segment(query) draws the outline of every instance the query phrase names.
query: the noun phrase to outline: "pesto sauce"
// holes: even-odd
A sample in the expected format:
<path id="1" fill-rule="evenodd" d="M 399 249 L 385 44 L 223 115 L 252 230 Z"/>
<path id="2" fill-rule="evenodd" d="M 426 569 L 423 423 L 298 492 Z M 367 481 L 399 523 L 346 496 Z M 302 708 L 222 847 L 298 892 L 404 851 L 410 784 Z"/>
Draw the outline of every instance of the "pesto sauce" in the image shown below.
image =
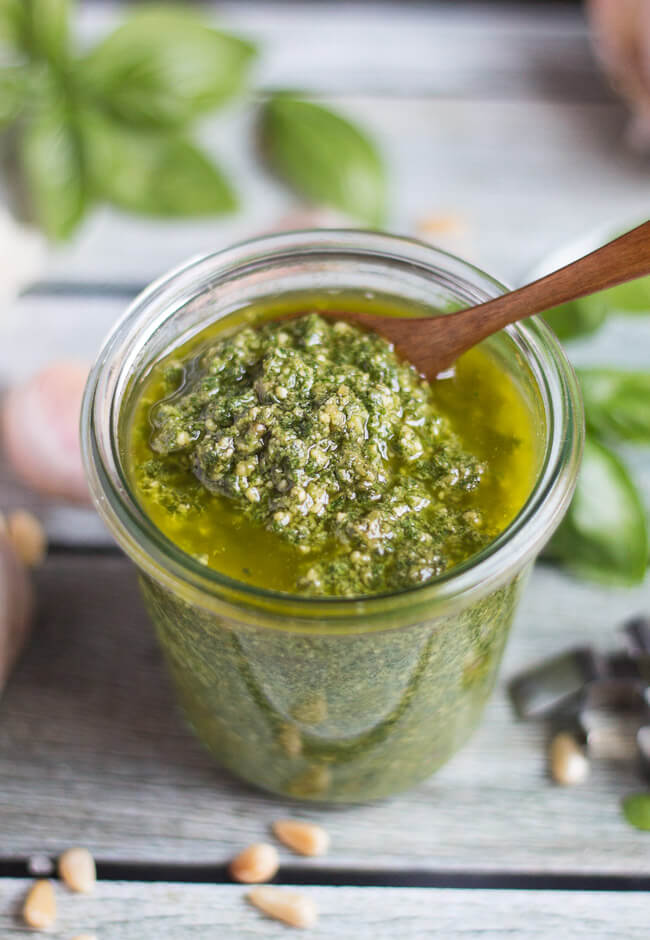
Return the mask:
<path id="1" fill-rule="evenodd" d="M 152 520 L 177 547 L 229 577 L 286 593 L 365 593 L 414 583 L 467 557 L 505 528 L 526 501 L 539 459 L 532 410 L 496 359 L 479 347 L 462 356 L 447 377 L 425 384 L 381 339 L 312 315 L 274 325 L 271 318 L 330 305 L 331 298 L 295 297 L 239 312 L 212 325 L 156 363 L 145 380 L 134 385 L 124 424 L 123 454 L 137 497 Z M 521 572 L 500 588 L 442 616 L 420 604 L 371 627 L 361 615 L 342 628 L 324 616 L 304 627 L 278 605 L 272 625 L 258 622 L 247 609 L 216 611 L 145 574 L 141 586 L 187 719 L 213 756 L 229 769 L 265 789 L 301 799 L 356 801 L 385 796 L 425 778 L 452 755 L 474 729 L 493 684 L 526 571 Z"/>
<path id="2" fill-rule="evenodd" d="M 231 333 L 207 333 L 156 366 L 139 401 L 132 427 L 131 472 L 144 507 L 169 538 L 201 561 L 244 580 L 293 593 L 344 596 L 383 593 L 422 583 L 471 556 L 495 537 L 522 504 L 531 482 L 533 451 L 529 419 L 522 402 L 485 354 L 473 350 L 452 378 L 429 383 L 398 357 L 388 342 L 347 323 L 308 313 L 294 319 L 242 326 Z M 245 559 L 233 573 L 233 557 Z M 275 559 L 260 565 L 259 556 Z M 251 559 L 246 564 L 242 541 Z"/>

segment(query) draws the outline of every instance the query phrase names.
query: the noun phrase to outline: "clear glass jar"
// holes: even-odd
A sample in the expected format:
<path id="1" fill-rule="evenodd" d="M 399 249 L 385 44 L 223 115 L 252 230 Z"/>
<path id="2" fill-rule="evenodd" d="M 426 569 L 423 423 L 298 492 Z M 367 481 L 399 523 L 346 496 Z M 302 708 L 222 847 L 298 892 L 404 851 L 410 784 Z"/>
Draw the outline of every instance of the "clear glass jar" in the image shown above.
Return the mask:
<path id="1" fill-rule="evenodd" d="M 575 376 L 555 337 L 541 320 L 531 319 L 484 341 L 487 349 L 516 382 L 529 410 L 539 443 L 537 477 L 526 504 L 504 532 L 477 555 L 429 583 L 388 595 L 352 599 L 291 596 L 242 584 L 204 566 L 180 550 L 157 529 L 140 508 L 129 483 L 124 461 L 125 417 L 134 393 L 154 362 L 212 322 L 244 307 L 297 292 L 323 296 L 358 295 L 366 305 L 376 297 L 432 315 L 477 303 L 504 292 L 502 285 L 465 262 L 416 241 L 368 232 L 312 230 L 262 238 L 189 263 L 153 284 L 134 301 L 107 339 L 88 382 L 81 419 L 84 459 L 93 499 L 107 526 L 140 570 L 142 589 L 188 721 L 214 756 L 229 769 L 265 789 L 305 799 L 356 801 L 385 796 L 427 777 L 459 748 L 476 726 L 493 684 L 523 584 L 534 559 L 560 521 L 574 490 L 583 439 L 582 407 Z"/>

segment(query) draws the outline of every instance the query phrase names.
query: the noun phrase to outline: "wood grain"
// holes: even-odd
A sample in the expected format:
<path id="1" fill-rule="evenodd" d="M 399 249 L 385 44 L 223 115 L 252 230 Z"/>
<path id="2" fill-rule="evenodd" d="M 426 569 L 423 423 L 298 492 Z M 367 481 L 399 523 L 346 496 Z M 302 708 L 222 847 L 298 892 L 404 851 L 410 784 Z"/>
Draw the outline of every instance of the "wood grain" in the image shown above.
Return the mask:
<path id="1" fill-rule="evenodd" d="M 424 94 L 485 97 L 555 97 L 561 99 L 600 100 L 612 95 L 595 66 L 580 10 L 556 3 L 549 11 L 543 5 L 492 3 L 488 8 L 476 3 L 402 3 L 390 4 L 318 2 L 231 2 L 214 2 L 214 22 L 258 42 L 261 54 L 253 77 L 256 88 L 301 88 L 313 94 L 363 92 L 403 97 L 419 97 Z M 81 5 L 79 21 L 81 36 L 87 42 L 113 27 L 124 11 L 115 3 L 101 2 Z"/>
<path id="2" fill-rule="evenodd" d="M 647 936 L 648 898 L 645 894 L 582 892 L 316 887 L 301 889 L 316 901 L 320 913 L 319 924 L 308 932 L 308 936 L 342 940 L 372 938 L 378 940 L 430 940 L 431 936 L 454 940 L 479 936 L 484 940 L 501 940 L 510 935 L 522 940 L 555 940 L 561 938 L 596 940 L 644 940 Z M 103 882 L 92 896 L 74 896 L 57 884 L 58 920 L 47 936 L 67 940 L 83 930 L 113 940 L 173 940 L 191 936 L 192 940 L 246 940 L 250 938 L 284 940 L 293 933 L 257 912 L 245 900 L 246 889 L 239 886 Z M 24 880 L 0 881 L 0 934 L 7 939 L 35 936 L 15 917 L 29 884 Z"/>
<path id="3" fill-rule="evenodd" d="M 152 630 L 143 611 L 131 566 L 124 558 L 68 556 L 51 557 L 39 576 L 40 615 L 33 640 L 0 701 L 0 826 L 3 856 L 23 857 L 43 850 L 55 854 L 70 844 L 87 844 L 100 859 L 221 864 L 243 846 L 264 837 L 273 819 L 293 814 L 322 821 L 332 835 L 332 851 L 322 860 L 290 858 L 293 865 L 310 866 L 478 871 L 650 873 L 648 837 L 626 825 L 620 814 L 619 799 L 642 785 L 632 761 L 597 764 L 588 783 L 576 790 L 554 787 L 546 777 L 543 726 L 515 722 L 501 684 L 488 709 L 484 723 L 467 748 L 425 784 L 392 800 L 354 808 L 319 809 L 265 796 L 222 772 L 204 753 L 179 717 Z M 616 642 L 614 627 L 631 613 L 650 608 L 650 581 L 637 590 L 600 590 L 539 566 L 533 577 L 508 650 L 503 679 L 520 667 L 573 644 L 588 642 L 607 648 Z"/>

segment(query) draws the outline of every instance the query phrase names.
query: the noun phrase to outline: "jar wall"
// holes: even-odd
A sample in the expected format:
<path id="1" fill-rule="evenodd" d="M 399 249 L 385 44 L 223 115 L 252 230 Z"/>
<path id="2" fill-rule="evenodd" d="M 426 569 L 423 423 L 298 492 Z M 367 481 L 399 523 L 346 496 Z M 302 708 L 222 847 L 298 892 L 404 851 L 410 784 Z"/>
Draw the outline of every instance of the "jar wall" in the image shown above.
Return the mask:
<path id="1" fill-rule="evenodd" d="M 142 589 L 187 720 L 212 755 L 228 769 L 262 788 L 291 797 L 332 801 L 360 801 L 389 795 L 424 779 L 450 758 L 475 729 L 492 688 L 528 567 L 510 583 L 453 615 L 381 631 L 328 634 L 326 625 L 309 633 L 270 629 L 232 620 L 185 601 L 146 575 L 141 578 Z"/>

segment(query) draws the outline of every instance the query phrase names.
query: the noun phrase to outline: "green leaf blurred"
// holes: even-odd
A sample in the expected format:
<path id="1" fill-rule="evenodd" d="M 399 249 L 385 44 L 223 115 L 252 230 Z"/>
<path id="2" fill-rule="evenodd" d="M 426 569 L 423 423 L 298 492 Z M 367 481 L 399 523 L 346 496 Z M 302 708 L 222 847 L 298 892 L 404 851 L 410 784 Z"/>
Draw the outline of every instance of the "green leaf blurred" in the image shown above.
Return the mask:
<path id="1" fill-rule="evenodd" d="M 602 292 L 552 308 L 543 314 L 544 319 L 562 341 L 567 340 L 596 332 L 605 321 L 610 311 L 607 301 Z"/>
<path id="2" fill-rule="evenodd" d="M 27 8 L 25 0 L 0 0 L 0 41 L 18 47 L 23 50 L 26 34 L 26 18 Z"/>
<path id="3" fill-rule="evenodd" d="M 650 275 L 608 289 L 600 293 L 611 313 L 638 314 L 650 314 Z"/>
<path id="4" fill-rule="evenodd" d="M 274 171 L 300 193 L 315 202 L 333 206 L 371 225 L 380 225 L 385 217 L 386 203 L 386 175 L 378 152 L 372 141 L 352 123 L 328 109 L 287 94 L 279 94 L 270 98 L 263 107 L 261 126 L 263 154 Z"/>
<path id="5" fill-rule="evenodd" d="M 80 65 L 81 87 L 101 101 L 113 114 L 137 126 L 176 128 L 184 126 L 196 116 L 216 108 L 240 90 L 244 84 L 255 50 L 250 43 L 208 27 L 199 15 L 186 7 L 148 6 L 130 15 L 126 22 L 91 51 Z"/>
<path id="6" fill-rule="evenodd" d="M 29 86 L 29 78 L 24 68 L 20 67 L 0 68 L 0 131 L 12 123 L 23 110 Z"/>
<path id="7" fill-rule="evenodd" d="M 562 562 L 569 569 L 582 576 L 605 583 L 629 585 L 641 582 L 645 575 L 648 562 L 648 526 L 642 501 L 636 488 L 620 458 L 588 435 L 576 491 L 568 512 L 544 553 L 545 557 Z"/>
<path id="8" fill-rule="evenodd" d="M 623 814 L 627 822 L 639 829 L 645 831 L 650 830 L 650 793 L 644 792 L 640 792 L 625 797 L 622 803 Z"/>
<path id="9" fill-rule="evenodd" d="M 64 105 L 58 102 L 48 102 L 28 123 L 22 136 L 20 149 L 29 202 L 35 219 L 52 239 L 62 239 L 70 235 L 83 216 L 88 205 L 85 169 L 80 135 L 75 121 Z"/>
<path id="10" fill-rule="evenodd" d="M 82 126 L 88 168 L 94 191 L 98 196 L 130 211 L 156 216 L 199 216 L 221 214 L 236 209 L 236 198 L 226 178 L 210 159 L 192 143 L 180 135 L 148 130 L 138 130 L 96 113 L 89 112 L 84 115 Z"/>
<path id="11" fill-rule="evenodd" d="M 600 437 L 645 444 L 650 443 L 650 372 L 626 371 L 604 368 L 578 369 L 582 389 L 588 427 L 592 432 Z"/>
<path id="12" fill-rule="evenodd" d="M 33 58 L 42 58 L 59 67 L 69 59 L 69 31 L 70 19 L 75 5 L 69 0 L 23 0 L 24 10 L 23 43 Z"/>

